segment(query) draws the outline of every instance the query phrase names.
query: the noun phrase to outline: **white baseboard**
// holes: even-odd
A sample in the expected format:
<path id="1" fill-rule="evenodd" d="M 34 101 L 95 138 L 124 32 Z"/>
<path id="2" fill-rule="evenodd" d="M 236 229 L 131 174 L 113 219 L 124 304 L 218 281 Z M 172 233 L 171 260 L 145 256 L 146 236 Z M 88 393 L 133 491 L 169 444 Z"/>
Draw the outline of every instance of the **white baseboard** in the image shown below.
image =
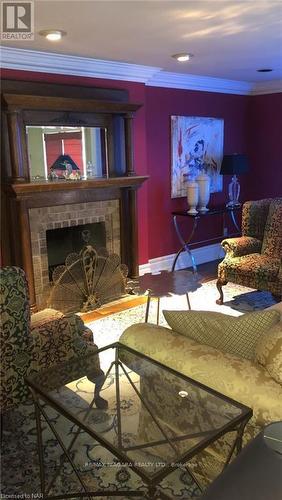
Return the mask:
<path id="1" fill-rule="evenodd" d="M 219 259 L 224 257 L 224 252 L 219 242 L 209 245 L 193 249 L 192 252 L 195 259 L 197 265 Z M 139 274 L 142 275 L 152 272 L 154 273 L 158 272 L 162 270 L 171 270 L 174 259 L 176 254 L 168 255 L 152 259 L 150 259 L 148 263 L 139 266 Z M 182 252 L 177 261 L 176 269 L 183 269 L 192 266 L 191 260 L 187 252 Z"/>

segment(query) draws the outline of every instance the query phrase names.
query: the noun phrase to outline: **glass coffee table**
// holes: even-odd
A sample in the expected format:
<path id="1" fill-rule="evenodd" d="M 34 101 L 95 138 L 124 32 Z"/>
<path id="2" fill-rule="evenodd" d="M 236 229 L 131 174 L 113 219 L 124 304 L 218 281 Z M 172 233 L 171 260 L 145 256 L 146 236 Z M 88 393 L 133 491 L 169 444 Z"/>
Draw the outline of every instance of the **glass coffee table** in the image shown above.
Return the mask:
<path id="1" fill-rule="evenodd" d="M 124 499 L 131 496 L 150 498 L 175 498 L 166 494 L 160 486 L 161 481 L 178 468 L 185 470 L 200 488 L 189 467 L 189 460 L 226 433 L 236 431 L 235 438 L 225 463 L 229 463 L 233 454 L 241 450 L 244 427 L 252 415 L 251 409 L 230 399 L 122 344 L 115 343 L 79 359 L 74 359 L 52 368 L 30 376 L 26 380 L 34 399 L 40 468 L 41 492 L 44 499 L 91 498 L 95 496 L 119 496 Z M 136 476 L 142 487 L 117 490 L 112 480 L 108 482 L 109 486 L 106 490 L 97 489 L 97 470 L 122 466 L 123 475 L 126 469 Z M 68 491 L 60 495 L 54 488 L 60 478 L 66 474 L 67 466 L 77 481 L 76 491 Z M 45 470 L 49 444 L 55 443 L 62 453 L 53 470 Z M 50 433 L 47 444 L 43 441 L 47 427 Z M 68 474 L 61 484 L 70 484 Z M 101 460 L 101 449 L 105 451 L 105 458 Z M 81 457 L 85 449 L 87 460 Z M 104 372 L 99 368 L 99 358 Z"/>

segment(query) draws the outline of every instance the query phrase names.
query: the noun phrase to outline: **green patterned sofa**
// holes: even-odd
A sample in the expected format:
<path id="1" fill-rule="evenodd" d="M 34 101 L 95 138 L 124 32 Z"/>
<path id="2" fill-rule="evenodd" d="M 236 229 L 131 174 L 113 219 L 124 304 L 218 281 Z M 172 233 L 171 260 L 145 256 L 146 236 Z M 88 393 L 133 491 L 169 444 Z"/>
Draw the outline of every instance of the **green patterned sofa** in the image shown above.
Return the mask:
<path id="1" fill-rule="evenodd" d="M 48 309 L 30 316 L 27 281 L 23 270 L 15 267 L 7 267 L 0 270 L 0 283 L 1 297 L 0 301 L 1 325 L 1 362 L 0 401 L 2 413 L 26 401 L 30 395 L 23 378 L 30 374 L 60 363 L 74 357 L 80 357 L 89 352 L 94 352 L 98 349 L 93 343 L 91 330 L 87 329 L 81 319 L 75 315 L 65 316 L 58 311 Z"/>
<path id="2" fill-rule="evenodd" d="M 221 244 L 226 253 L 224 260 L 218 265 L 218 277 L 217 286 L 220 296 L 216 303 L 223 304 L 223 295 L 222 286 L 230 282 L 260 290 L 270 291 L 273 295 L 278 296 L 281 300 L 282 294 L 282 198 L 266 199 L 256 201 L 249 201 L 243 204 L 242 223 L 242 236 L 237 238 L 231 238 L 223 240 Z"/>
<path id="3" fill-rule="evenodd" d="M 253 416 L 246 427 L 244 435 L 244 444 L 257 435 L 263 427 L 273 421 L 282 420 L 282 386 L 269 373 L 263 366 L 255 361 L 224 352 L 207 345 L 201 344 L 193 339 L 161 326 L 145 323 L 133 325 L 126 329 L 120 338 L 120 342 L 181 373 L 253 409 Z M 202 484 L 206 485 L 216 477 L 221 471 L 233 440 L 235 437 L 227 434 L 199 454 L 195 458 L 190 464 L 194 472 Z M 169 425 L 181 426 L 188 419 L 187 424 L 189 428 L 189 419 L 195 417 L 191 415 L 185 416 L 179 411 L 179 422 L 175 417 L 175 411 L 171 412 L 170 401 L 166 401 L 163 380 L 152 380 L 148 374 L 148 380 L 143 382 L 142 392 L 147 399 L 154 398 L 156 394 L 163 401 L 161 418 Z M 144 423 L 140 422 L 140 434 L 147 439 L 154 439 L 154 431 L 144 417 Z M 270 308 L 278 310 L 282 319 L 282 302 Z M 277 325 L 281 333 L 282 327 L 282 320 Z M 268 346 L 270 352 L 273 347 L 270 339 Z"/>

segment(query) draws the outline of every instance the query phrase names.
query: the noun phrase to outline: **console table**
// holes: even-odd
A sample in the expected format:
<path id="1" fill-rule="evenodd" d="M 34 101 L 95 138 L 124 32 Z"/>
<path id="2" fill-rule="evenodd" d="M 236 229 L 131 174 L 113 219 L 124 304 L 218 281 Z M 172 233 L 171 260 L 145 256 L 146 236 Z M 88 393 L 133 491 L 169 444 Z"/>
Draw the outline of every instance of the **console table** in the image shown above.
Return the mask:
<path id="1" fill-rule="evenodd" d="M 229 237 L 234 235 L 232 234 L 224 234 L 225 222 L 225 218 L 226 214 L 229 216 L 237 232 L 236 234 L 241 232 L 236 219 L 236 214 L 241 208 L 241 206 L 236 207 L 232 208 L 228 208 L 225 206 L 221 206 L 219 207 L 211 208 L 209 211 L 195 214 L 191 214 L 184 210 L 182 211 L 174 211 L 172 212 L 175 229 L 180 242 L 182 246 L 177 253 L 173 262 L 172 271 L 174 271 L 178 259 L 180 255 L 183 251 L 187 252 L 192 262 L 193 272 L 197 272 L 197 267 L 195 259 L 191 251 L 191 245 L 198 243 L 205 243 L 216 240 L 221 236 L 224 237 Z M 206 240 L 197 241 L 191 244 L 193 238 L 198 225 L 198 222 L 207 218 L 211 216 L 215 216 L 217 215 L 222 218 L 222 226 L 223 228 L 222 235 Z M 178 222 L 179 217 L 186 217 L 192 219 L 193 221 L 192 229 L 186 241 L 179 227 Z"/>

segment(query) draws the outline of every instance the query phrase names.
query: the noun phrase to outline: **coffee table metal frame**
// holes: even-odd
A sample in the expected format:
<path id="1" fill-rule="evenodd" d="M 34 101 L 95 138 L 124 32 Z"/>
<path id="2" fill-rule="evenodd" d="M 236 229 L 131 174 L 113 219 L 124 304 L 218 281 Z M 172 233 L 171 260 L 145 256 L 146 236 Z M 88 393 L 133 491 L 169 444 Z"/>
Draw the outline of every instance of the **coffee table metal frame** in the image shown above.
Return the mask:
<path id="1" fill-rule="evenodd" d="M 181 247 L 177 253 L 174 259 L 172 267 L 172 271 L 174 271 L 176 266 L 177 261 L 180 255 L 184 251 L 186 251 L 190 258 L 192 263 L 193 272 L 197 272 L 197 267 L 195 259 L 193 254 L 191 250 L 191 246 L 195 244 L 204 243 L 209 243 L 217 240 L 221 237 L 225 237 L 225 238 L 234 236 L 241 232 L 235 216 L 235 212 L 236 212 L 242 207 L 238 206 L 230 208 L 225 206 L 221 207 L 217 207 L 213 208 L 208 211 L 203 213 L 199 212 L 196 214 L 191 214 L 184 210 L 180 211 L 176 211 L 172 212 L 174 225 L 176 233 L 181 244 Z M 222 224 L 223 234 L 217 237 L 212 238 L 191 243 L 198 225 L 199 220 L 214 215 L 222 215 Z M 193 219 L 193 225 L 190 233 L 187 239 L 183 236 L 180 227 L 178 223 L 178 217 L 189 217 Z M 228 214 L 237 232 L 235 233 L 224 235 L 225 221 L 225 214 Z"/>
<path id="2" fill-rule="evenodd" d="M 30 376 L 25 378 L 34 402 L 37 434 L 37 444 L 40 468 L 41 493 L 43 500 L 60 500 L 83 498 L 90 499 L 99 496 L 142 496 L 149 499 L 153 499 L 157 496 L 165 500 L 171 500 L 171 498 L 157 488 L 160 482 L 170 473 L 182 464 L 188 471 L 201 491 L 203 491 L 189 468 L 185 463 L 208 446 L 227 433 L 236 431 L 236 437 L 226 460 L 224 467 L 228 465 L 234 453 L 238 454 L 242 447 L 242 439 L 245 427 L 253 413 L 251 409 L 184 375 L 172 369 L 133 349 L 118 343 L 113 343 L 98 350 L 89 356 L 94 356 L 108 349 L 115 349 L 115 359 L 111 364 L 104 378 L 106 378 L 113 366 L 115 366 L 116 378 L 116 400 L 120 403 L 119 369 L 121 369 L 163 435 L 164 439 L 130 447 L 122 447 L 121 424 L 121 418 L 120 405 L 117 406 L 118 432 L 118 438 L 119 448 L 117 448 L 86 424 L 78 419 L 58 403 L 58 401 L 44 391 L 34 380 L 36 376 Z M 156 365 L 182 379 L 208 392 L 241 409 L 242 413 L 223 426 L 219 431 L 204 431 L 187 435 L 174 437 L 168 437 L 164 431 L 123 367 L 123 364 L 118 357 L 119 347 Z M 138 490 L 111 491 L 107 490 L 89 491 L 73 461 L 70 452 L 82 429 L 119 459 L 127 464 L 147 485 L 147 492 Z M 167 464 L 158 472 L 150 476 L 146 474 L 132 462 L 129 462 L 125 452 L 129 450 L 135 450 L 166 443 L 173 444 L 173 442 L 199 436 L 206 435 L 205 439 L 199 444 L 194 445 L 189 451 L 177 459 L 177 464 Z M 42 415 L 50 428 L 66 457 L 48 486 L 46 484 L 45 475 L 41 417 Z M 67 458 L 84 492 L 66 493 L 59 495 L 50 495 L 49 493 Z M 40 399 L 46 403 L 76 425 L 79 428 L 67 449 L 62 439 L 41 404 Z M 93 406 L 95 395 L 84 418 L 84 421 Z"/>

